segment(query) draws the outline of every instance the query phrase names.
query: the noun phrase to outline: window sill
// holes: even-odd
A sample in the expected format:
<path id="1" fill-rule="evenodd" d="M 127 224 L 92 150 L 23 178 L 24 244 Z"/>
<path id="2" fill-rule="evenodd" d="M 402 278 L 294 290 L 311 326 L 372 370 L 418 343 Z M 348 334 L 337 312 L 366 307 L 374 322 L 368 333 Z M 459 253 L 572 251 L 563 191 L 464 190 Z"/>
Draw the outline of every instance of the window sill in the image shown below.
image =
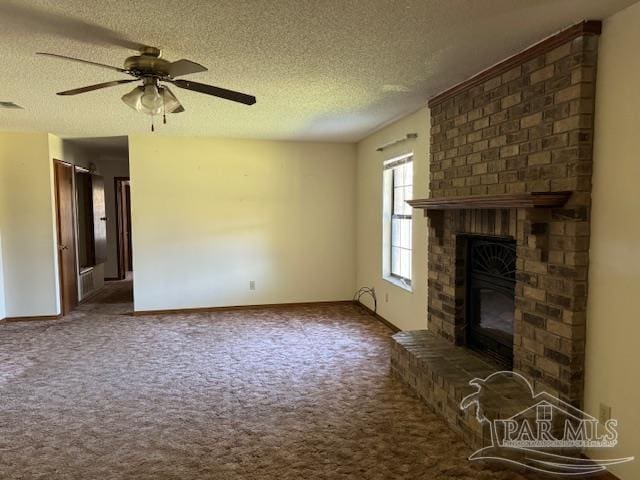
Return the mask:
<path id="1" fill-rule="evenodd" d="M 384 280 L 408 292 L 412 293 L 413 291 L 412 286 L 405 283 L 402 280 L 395 277 L 389 276 L 383 276 L 383 280 Z"/>

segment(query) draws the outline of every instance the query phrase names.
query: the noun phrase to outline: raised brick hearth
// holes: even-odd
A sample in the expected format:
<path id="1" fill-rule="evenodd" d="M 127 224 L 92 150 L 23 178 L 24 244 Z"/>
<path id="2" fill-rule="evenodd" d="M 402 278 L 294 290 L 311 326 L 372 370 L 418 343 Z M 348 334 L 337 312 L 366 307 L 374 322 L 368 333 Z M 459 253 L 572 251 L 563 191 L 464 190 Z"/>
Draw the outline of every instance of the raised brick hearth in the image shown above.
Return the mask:
<path id="1" fill-rule="evenodd" d="M 473 411 L 461 412 L 460 403 L 464 397 L 476 391 L 476 387 L 469 385 L 469 380 L 475 378 L 485 378 L 496 371 L 495 366 L 473 352 L 458 346 L 427 330 L 422 331 L 400 332 L 394 335 L 391 360 L 393 370 L 411 386 L 414 390 L 430 407 L 444 418 L 451 428 L 462 435 L 466 443 L 476 448 L 491 445 L 491 437 L 488 425 L 478 423 Z M 483 413 L 493 418 L 504 418 L 501 413 L 525 410 L 530 404 L 530 396 L 506 387 L 483 397 Z"/>
<path id="2" fill-rule="evenodd" d="M 428 322 L 430 334 L 421 338 L 433 345 L 431 338 L 436 336 L 454 346 L 464 346 L 466 341 L 465 239 L 470 235 L 488 235 L 515 239 L 517 246 L 514 331 L 514 369 L 532 380 L 536 390 L 545 390 L 577 406 L 582 402 L 583 390 L 585 323 L 590 216 L 594 96 L 599 22 L 584 22 L 542 42 L 429 101 L 431 116 L 430 198 L 476 197 L 529 192 L 571 192 L 565 206 L 550 208 L 465 208 L 424 210 L 429 218 L 428 285 Z M 409 341 L 400 333 L 392 362 L 393 370 L 410 384 L 420 377 L 421 372 L 410 369 L 426 369 L 424 350 L 420 361 L 409 361 L 401 341 Z M 456 369 L 444 369 L 440 379 L 429 388 L 447 390 L 465 382 Z M 462 421 L 458 409 L 446 408 L 441 412 L 451 423 Z M 420 394 L 429 402 L 441 394 Z M 455 371 L 451 380 L 447 380 L 447 371 Z M 447 400 L 452 402 L 460 396 L 456 393 Z"/>
<path id="3" fill-rule="evenodd" d="M 469 380 L 475 377 L 484 378 L 495 371 L 492 365 L 474 353 L 456 346 L 433 333 L 425 331 L 399 332 L 395 334 L 391 358 L 392 369 L 437 413 L 443 417 L 450 427 L 462 435 L 467 443 L 478 449 L 488 443 L 488 431 L 483 431 L 483 426 L 476 421 L 474 416 L 461 412 L 459 406 L 463 397 L 475 391 L 475 387 L 468 385 Z"/>

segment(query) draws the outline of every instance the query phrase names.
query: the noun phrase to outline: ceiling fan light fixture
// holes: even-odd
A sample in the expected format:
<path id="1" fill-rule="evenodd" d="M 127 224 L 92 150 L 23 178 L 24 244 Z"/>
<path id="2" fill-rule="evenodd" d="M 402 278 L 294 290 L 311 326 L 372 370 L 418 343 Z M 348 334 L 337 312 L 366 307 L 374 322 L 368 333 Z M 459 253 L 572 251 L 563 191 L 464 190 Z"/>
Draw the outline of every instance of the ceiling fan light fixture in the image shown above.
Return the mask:
<path id="1" fill-rule="evenodd" d="M 156 107 L 150 109 L 148 105 L 153 105 L 145 99 L 143 103 L 143 97 L 145 97 L 147 87 L 139 86 L 133 89 L 132 91 L 127 94 L 123 95 L 122 100 L 123 102 L 136 111 L 150 115 L 158 115 L 162 113 L 163 107 L 162 97 L 158 93 L 159 102 Z"/>

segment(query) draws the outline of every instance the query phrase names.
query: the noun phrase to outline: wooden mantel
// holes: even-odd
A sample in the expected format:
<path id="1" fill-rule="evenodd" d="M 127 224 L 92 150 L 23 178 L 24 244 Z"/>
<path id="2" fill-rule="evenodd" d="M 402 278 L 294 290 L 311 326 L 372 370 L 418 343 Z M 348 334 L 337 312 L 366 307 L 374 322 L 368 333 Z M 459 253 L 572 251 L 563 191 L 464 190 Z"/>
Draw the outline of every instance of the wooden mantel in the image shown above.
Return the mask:
<path id="1" fill-rule="evenodd" d="M 406 202 L 414 208 L 420 208 L 426 210 L 484 209 L 525 208 L 544 208 L 561 207 L 565 205 L 571 195 L 570 191 L 562 191 L 560 192 L 538 192 L 491 195 L 482 195 L 459 197 L 450 197 L 419 199 L 409 200 Z"/>

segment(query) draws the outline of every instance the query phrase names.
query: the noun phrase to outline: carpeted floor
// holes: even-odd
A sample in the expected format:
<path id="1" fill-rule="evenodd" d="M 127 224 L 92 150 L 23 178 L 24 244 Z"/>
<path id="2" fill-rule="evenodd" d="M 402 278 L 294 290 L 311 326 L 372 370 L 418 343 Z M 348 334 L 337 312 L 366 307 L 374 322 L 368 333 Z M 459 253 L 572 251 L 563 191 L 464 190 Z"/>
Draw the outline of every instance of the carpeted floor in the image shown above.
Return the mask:
<path id="1" fill-rule="evenodd" d="M 522 479 L 517 473 L 468 462 L 469 448 L 389 372 L 389 329 L 354 306 L 289 307 L 178 315 L 131 316 L 131 282 L 116 282 L 110 284 L 89 302 L 62 320 L 0 324 L 0 478 L 5 479 L 415 479 Z"/>

